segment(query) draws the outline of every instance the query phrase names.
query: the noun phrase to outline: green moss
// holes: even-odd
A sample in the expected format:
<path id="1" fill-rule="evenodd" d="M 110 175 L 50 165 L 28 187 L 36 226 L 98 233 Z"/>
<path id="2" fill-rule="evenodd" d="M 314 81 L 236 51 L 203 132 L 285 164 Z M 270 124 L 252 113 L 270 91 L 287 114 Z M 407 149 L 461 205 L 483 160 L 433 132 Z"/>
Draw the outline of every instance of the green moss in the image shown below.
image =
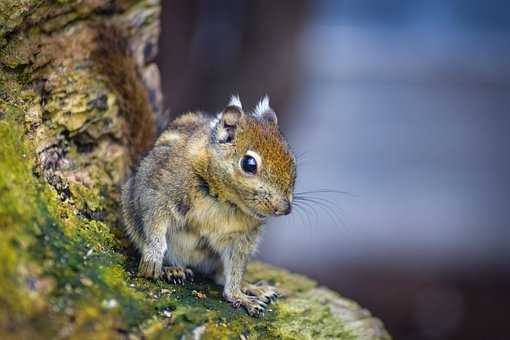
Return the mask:
<path id="1" fill-rule="evenodd" d="M 279 317 L 272 325 L 272 330 L 275 335 L 290 339 L 353 339 L 352 335 L 345 329 L 339 319 L 333 316 L 328 306 L 310 300 L 299 296 L 289 298 L 280 304 L 278 308 L 279 313 Z"/>
<path id="2" fill-rule="evenodd" d="M 19 248 L 24 249 L 27 243 L 27 235 L 26 231 L 17 235 L 16 230 L 7 227 L 15 224 L 17 230 L 23 226 L 33 224 L 34 220 L 32 209 L 34 205 L 34 198 L 25 194 L 24 189 L 28 186 L 22 177 L 17 176 L 17 174 L 26 172 L 27 167 L 25 162 L 19 160 L 26 151 L 23 146 L 18 140 L 17 135 L 20 132 L 10 128 L 8 121 L 9 120 L 5 119 L 0 122 L 0 139 L 2 142 L 0 149 L 0 172 L 3 174 L 0 177 L 0 192 L 2 199 L 2 204 L 0 204 L 0 223 L 2 230 L 0 234 L 0 262 L 4 271 L 1 275 L 4 279 L 0 288 L 3 293 L 7 290 L 7 294 L 0 296 L 0 304 L 13 307 L 17 304 L 22 309 L 30 303 L 25 303 L 26 300 L 20 296 L 24 293 L 16 289 L 18 282 L 16 273 L 17 267 L 23 259 L 18 257 L 17 253 Z M 17 198 L 25 196 L 25 203 L 21 201 Z"/>
<path id="3" fill-rule="evenodd" d="M 100 190 L 97 186 L 90 188 L 84 185 L 79 184 L 74 182 L 70 182 L 69 186 L 72 196 L 76 198 L 74 202 L 77 209 L 90 211 L 95 212 L 102 210 L 104 207 L 105 197 L 101 196 Z"/>
<path id="4" fill-rule="evenodd" d="M 287 292 L 299 292 L 308 290 L 317 286 L 316 282 L 302 275 L 291 273 L 283 269 L 258 262 L 251 262 L 248 267 L 248 272 L 246 276 L 246 281 L 255 282 L 262 280 L 268 281 L 277 286 L 284 294 Z"/>
<path id="5" fill-rule="evenodd" d="M 21 65 L 21 66 L 29 64 L 30 59 L 34 52 L 34 45 L 32 39 L 28 37 L 24 34 L 19 34 L 9 41 L 9 43 L 1 49 L 0 54 L 0 62 L 9 67 L 14 68 Z"/>
<path id="6" fill-rule="evenodd" d="M 0 40 L 7 33 L 11 31 L 23 22 L 24 18 L 28 16 L 33 8 L 36 8 L 43 0 L 4 0 L 0 2 Z"/>

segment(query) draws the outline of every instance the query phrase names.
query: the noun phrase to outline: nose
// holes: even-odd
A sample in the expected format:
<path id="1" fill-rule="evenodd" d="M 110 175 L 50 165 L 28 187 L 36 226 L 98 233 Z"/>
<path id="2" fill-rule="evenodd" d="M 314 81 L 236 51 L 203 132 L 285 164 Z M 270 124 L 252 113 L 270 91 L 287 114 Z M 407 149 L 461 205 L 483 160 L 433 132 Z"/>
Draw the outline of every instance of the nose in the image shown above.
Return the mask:
<path id="1" fill-rule="evenodd" d="M 290 200 L 284 199 L 280 202 L 279 207 L 275 209 L 275 214 L 278 215 L 286 215 L 290 214 L 291 210 L 292 210 L 292 206 L 289 201 Z"/>

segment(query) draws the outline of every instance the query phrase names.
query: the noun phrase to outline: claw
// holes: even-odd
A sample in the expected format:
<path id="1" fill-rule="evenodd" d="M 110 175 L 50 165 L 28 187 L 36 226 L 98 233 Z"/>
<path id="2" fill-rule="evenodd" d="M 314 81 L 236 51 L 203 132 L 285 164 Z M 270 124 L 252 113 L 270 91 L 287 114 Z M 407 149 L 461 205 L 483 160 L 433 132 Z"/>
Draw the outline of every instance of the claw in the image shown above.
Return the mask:
<path id="1" fill-rule="evenodd" d="M 243 293 L 234 295 L 224 294 L 226 300 L 230 302 L 234 308 L 244 307 L 244 308 L 250 316 L 257 317 L 264 313 L 267 304 L 262 301 L 256 297 L 247 295 Z"/>
<path id="2" fill-rule="evenodd" d="M 252 311 L 248 313 L 252 316 L 259 317 L 264 315 L 264 308 L 260 307 L 254 307 Z"/>
<path id="3" fill-rule="evenodd" d="M 248 295 L 257 299 L 258 300 L 264 302 L 266 307 L 268 303 L 273 303 L 277 299 L 279 295 L 275 287 L 268 284 L 264 281 L 260 281 L 255 284 L 249 285 L 243 287 L 243 292 Z"/>
<path id="4" fill-rule="evenodd" d="M 194 281 L 194 274 L 192 270 L 188 268 L 186 268 L 185 271 L 185 275 L 186 279 L 192 282 Z"/>
<path id="5" fill-rule="evenodd" d="M 169 283 L 177 284 L 180 285 L 184 285 L 186 280 L 192 280 L 193 278 L 193 273 L 190 269 L 174 266 L 167 266 L 169 267 L 164 267 L 163 270 L 164 276 Z"/>

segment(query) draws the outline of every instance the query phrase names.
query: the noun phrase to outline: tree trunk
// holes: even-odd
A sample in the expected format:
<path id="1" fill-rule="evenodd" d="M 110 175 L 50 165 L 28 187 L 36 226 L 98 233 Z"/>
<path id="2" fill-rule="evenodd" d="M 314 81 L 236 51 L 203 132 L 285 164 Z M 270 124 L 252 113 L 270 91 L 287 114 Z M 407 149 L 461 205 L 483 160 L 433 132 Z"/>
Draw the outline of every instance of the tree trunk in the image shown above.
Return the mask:
<path id="1" fill-rule="evenodd" d="M 286 295 L 260 319 L 249 318 L 243 311 L 234 309 L 221 299 L 221 288 L 204 279 L 192 284 L 177 286 L 135 277 L 137 258 L 122 235 L 118 201 L 118 186 L 140 154 L 150 146 L 155 137 L 155 121 L 161 113 L 161 96 L 158 67 L 153 62 L 157 52 L 160 6 L 156 0 L 1 0 L 0 6 L 0 338 L 76 338 L 179 337 L 186 335 L 198 338 L 330 338 L 385 339 L 389 337 L 381 322 L 354 303 L 304 277 L 259 263 L 250 264 L 247 280 L 265 279 L 274 282 Z"/>

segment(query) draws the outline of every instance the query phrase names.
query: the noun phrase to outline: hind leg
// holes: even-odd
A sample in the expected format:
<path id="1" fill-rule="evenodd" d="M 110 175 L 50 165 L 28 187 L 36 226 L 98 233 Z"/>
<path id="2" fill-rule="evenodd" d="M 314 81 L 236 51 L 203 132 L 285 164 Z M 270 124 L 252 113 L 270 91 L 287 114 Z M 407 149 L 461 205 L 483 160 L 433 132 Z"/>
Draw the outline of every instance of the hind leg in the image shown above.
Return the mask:
<path id="1" fill-rule="evenodd" d="M 163 259 L 167 248 L 167 244 L 165 234 L 170 223 L 171 222 L 165 219 L 159 219 L 151 218 L 146 220 L 144 231 L 144 238 L 140 241 L 141 257 L 138 269 L 138 275 L 143 277 L 152 278 L 161 278 Z"/>

